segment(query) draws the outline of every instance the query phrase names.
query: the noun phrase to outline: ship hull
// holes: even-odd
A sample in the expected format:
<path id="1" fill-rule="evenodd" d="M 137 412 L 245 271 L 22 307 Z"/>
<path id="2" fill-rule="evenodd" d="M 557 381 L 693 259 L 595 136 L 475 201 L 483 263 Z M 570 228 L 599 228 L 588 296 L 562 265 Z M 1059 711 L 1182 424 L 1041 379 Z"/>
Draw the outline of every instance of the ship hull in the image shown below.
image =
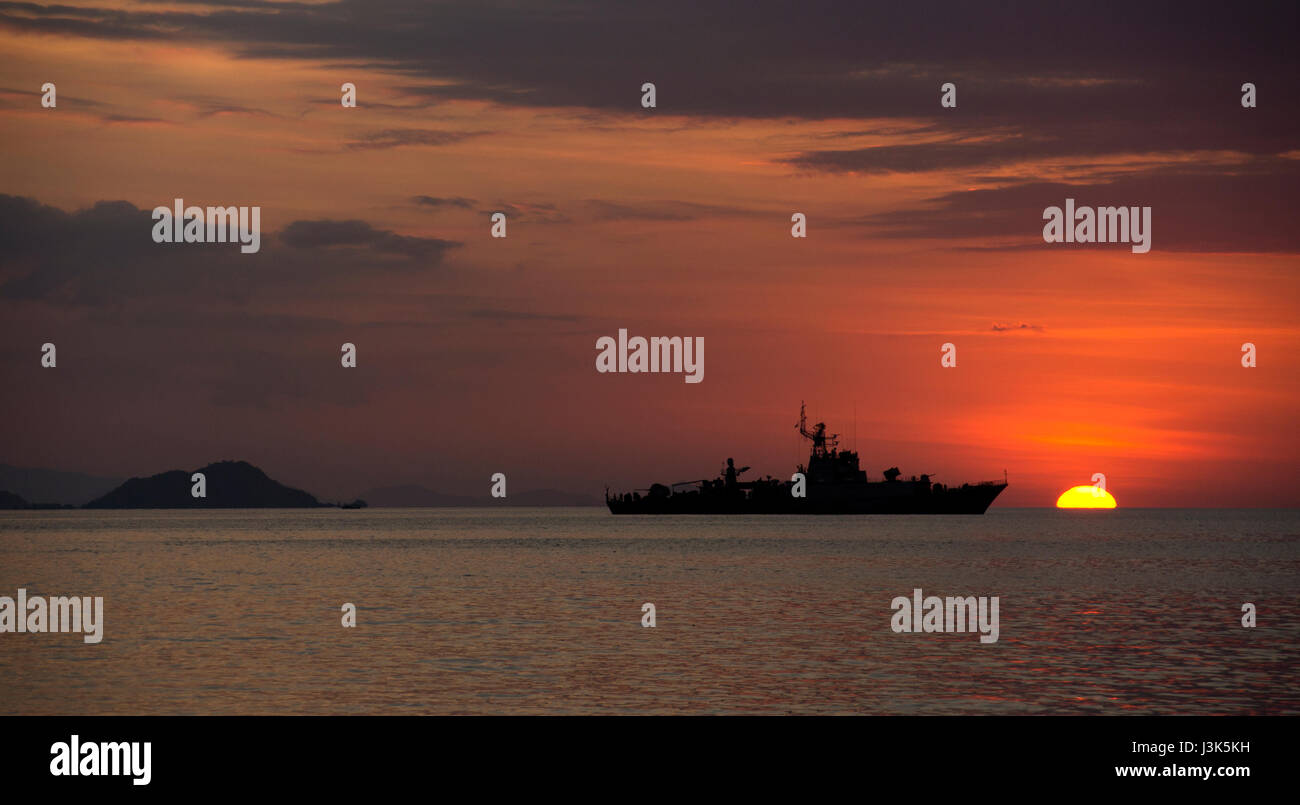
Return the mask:
<path id="1" fill-rule="evenodd" d="M 858 515 L 871 514 L 984 514 L 993 501 L 1008 484 L 1002 483 L 986 483 L 933 490 L 928 485 L 900 482 L 833 485 L 809 485 L 805 499 L 790 496 L 787 486 L 772 494 L 755 494 L 758 490 L 738 490 L 733 494 L 702 495 L 693 493 L 642 497 L 638 499 L 618 498 L 607 499 L 608 508 L 614 514 L 677 514 L 681 515 L 768 514 Z"/>

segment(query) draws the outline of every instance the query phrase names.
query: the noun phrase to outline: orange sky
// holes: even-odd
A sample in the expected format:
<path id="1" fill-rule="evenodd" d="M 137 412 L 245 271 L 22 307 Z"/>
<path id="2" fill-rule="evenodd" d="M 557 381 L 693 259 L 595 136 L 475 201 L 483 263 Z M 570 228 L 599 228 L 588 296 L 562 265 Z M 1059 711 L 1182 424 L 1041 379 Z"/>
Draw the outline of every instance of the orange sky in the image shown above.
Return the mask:
<path id="1" fill-rule="evenodd" d="M 250 56 L 227 40 L 113 38 L 0 27 L 0 129 L 7 162 L 0 192 L 71 212 L 118 199 L 145 211 L 180 197 L 193 204 L 261 205 L 264 234 L 300 221 L 360 221 L 394 235 L 456 242 L 441 259 L 390 265 L 393 255 L 341 257 L 322 273 L 283 270 L 279 243 L 197 274 L 182 261 L 153 273 L 97 276 L 93 299 L 81 273 L 34 298 L 3 294 L 4 463 L 128 477 L 237 457 L 327 499 L 406 482 L 455 493 L 484 493 L 490 473 L 506 471 L 514 489 L 547 487 L 586 492 L 703 477 L 728 457 L 784 478 L 807 456 L 794 431 L 801 400 L 859 450 L 871 476 L 892 465 L 950 483 L 1010 476 L 999 506 L 1051 506 L 1060 492 L 1103 472 L 1120 506 L 1295 506 L 1300 455 L 1296 426 L 1299 277 L 1294 250 L 1188 249 L 1168 234 L 1206 228 L 1177 221 L 1161 200 L 1097 194 L 1097 176 L 1119 183 L 1207 165 L 1231 177 L 1258 156 L 1237 145 L 1054 156 L 1037 150 L 1005 161 L 921 170 L 816 170 L 798 159 L 809 152 L 1014 140 L 1015 130 L 952 130 L 923 117 L 705 115 L 674 110 L 674 86 L 659 86 L 659 109 L 643 111 L 633 82 L 625 110 L 428 95 L 454 79 L 413 73 L 402 64 Z M 1043 243 L 1038 215 L 1023 216 L 1023 230 L 964 236 L 888 231 L 951 195 L 1030 183 L 1078 184 L 1080 203 L 1153 205 L 1153 251 L 1138 256 L 1122 246 L 1063 247 Z M 687 385 L 676 375 L 597 375 L 594 341 L 621 328 L 640 335 L 704 336 L 705 382 Z M 0 264 L 0 286 L 42 265 L 14 257 Z M 509 208 L 509 238 L 490 239 L 488 212 Z M 339 343 L 358 344 L 359 369 L 338 367 Z M 59 369 L 39 368 L 39 345 L 58 343 Z M 340 108 L 338 86 L 357 84 L 359 109 Z M 808 239 L 790 238 L 790 213 L 808 215 Z M 38 89 L 56 81 L 58 109 L 41 109 Z M 1258 345 L 1259 367 L 1240 366 L 1242 342 Z M 940 368 L 942 343 L 957 344 L 958 367 Z M 421 196 L 465 201 L 436 207 L 412 201 Z M 1054 190 L 1037 207 L 1064 203 Z"/>

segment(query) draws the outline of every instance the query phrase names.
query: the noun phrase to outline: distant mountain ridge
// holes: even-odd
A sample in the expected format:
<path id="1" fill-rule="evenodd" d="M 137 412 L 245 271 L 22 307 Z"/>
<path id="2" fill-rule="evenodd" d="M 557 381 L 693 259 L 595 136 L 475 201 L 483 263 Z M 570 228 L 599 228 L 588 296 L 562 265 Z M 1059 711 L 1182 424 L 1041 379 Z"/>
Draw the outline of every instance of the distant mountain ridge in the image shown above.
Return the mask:
<path id="1" fill-rule="evenodd" d="M 413 485 L 400 485 L 373 489 L 359 496 L 373 507 L 414 507 L 423 508 L 469 506 L 482 505 L 482 500 L 471 497 L 439 493 L 425 488 Z"/>
<path id="2" fill-rule="evenodd" d="M 561 507 L 566 506 L 602 506 L 603 502 L 591 496 L 551 489 L 529 490 L 518 493 L 509 493 L 505 499 L 493 498 L 489 495 L 477 496 L 464 496 L 440 493 L 426 488 L 413 485 L 401 485 L 370 490 L 361 496 L 370 506 L 391 508 L 408 507 L 429 508 L 454 507 L 513 506 Z"/>
<path id="3" fill-rule="evenodd" d="M 314 508 L 331 506 L 307 492 L 278 483 L 259 468 L 245 461 L 220 461 L 196 470 L 173 470 L 146 477 L 134 477 L 124 482 L 72 472 L 17 468 L 0 464 L 0 508 L 22 509 L 79 506 L 92 509 L 173 508 Z M 372 507 L 399 508 L 484 507 L 600 507 L 604 502 L 590 495 L 553 489 L 524 490 L 500 500 L 489 495 L 473 496 L 442 493 L 415 485 L 398 485 L 373 489 L 360 497 Z M 204 473 L 206 498 L 194 498 L 191 494 L 193 472 Z"/>
<path id="4" fill-rule="evenodd" d="M 83 473 L 45 469 L 17 467 L 0 463 L 0 489 L 8 491 L 36 504 L 69 504 L 79 506 L 105 494 L 122 483 L 122 478 L 99 477 Z"/>
<path id="5" fill-rule="evenodd" d="M 221 461 L 193 471 L 174 470 L 143 478 L 132 478 L 106 494 L 86 504 L 85 508 L 100 509 L 166 508 L 316 508 L 326 506 L 309 493 L 283 485 L 270 478 L 260 469 L 244 461 Z M 196 498 L 191 495 L 193 484 L 191 477 L 195 471 L 205 475 L 206 497 Z"/>

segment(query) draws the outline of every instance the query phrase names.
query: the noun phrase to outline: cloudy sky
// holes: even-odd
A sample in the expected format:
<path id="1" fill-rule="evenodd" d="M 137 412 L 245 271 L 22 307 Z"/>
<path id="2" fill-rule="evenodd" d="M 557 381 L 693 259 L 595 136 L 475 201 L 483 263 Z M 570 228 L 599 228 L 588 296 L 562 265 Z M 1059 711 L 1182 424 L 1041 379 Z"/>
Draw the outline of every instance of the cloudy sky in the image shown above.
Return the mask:
<path id="1" fill-rule="evenodd" d="M 801 400 L 859 450 L 872 476 L 891 465 L 951 482 L 1011 476 L 999 505 L 1051 505 L 1059 492 L 1102 471 L 1121 506 L 1297 505 L 1300 450 L 1296 427 L 1300 297 L 1296 5 L 973 3 L 288 2 L 0 2 L 0 377 L 0 462 L 127 477 L 239 458 L 327 499 L 406 482 L 461 494 L 483 494 L 498 470 L 518 489 L 549 487 L 585 492 L 704 477 L 729 457 L 785 478 L 807 454 L 794 429 Z M 152 243 L 150 210 L 180 197 L 188 204 L 261 206 L 262 249 Z M 680 375 L 597 374 L 595 340 L 622 328 L 638 335 L 705 337 L 705 382 L 686 385 Z M 1138 255 L 1124 245 L 1044 244 L 1042 211 L 1069 198 L 1081 205 L 1152 207 L 1152 252 Z M 490 238 L 490 214 L 508 214 L 508 238 Z M 340 367 L 341 343 L 357 344 L 359 368 Z M 57 344 L 58 368 L 40 368 L 42 343 Z M 793 212 L 808 216 L 808 238 L 789 236 Z M 340 106 L 341 83 L 356 84 L 358 108 Z M 1241 367 L 1242 343 L 1257 344 L 1258 368 Z M 957 345 L 958 367 L 940 367 L 942 343 Z M 57 84 L 57 108 L 41 108 L 43 83 Z M 1242 83 L 1257 85 L 1258 107 L 1241 107 Z M 957 85 L 957 108 L 940 107 L 943 83 Z M 656 83 L 657 108 L 642 108 L 642 83 Z"/>

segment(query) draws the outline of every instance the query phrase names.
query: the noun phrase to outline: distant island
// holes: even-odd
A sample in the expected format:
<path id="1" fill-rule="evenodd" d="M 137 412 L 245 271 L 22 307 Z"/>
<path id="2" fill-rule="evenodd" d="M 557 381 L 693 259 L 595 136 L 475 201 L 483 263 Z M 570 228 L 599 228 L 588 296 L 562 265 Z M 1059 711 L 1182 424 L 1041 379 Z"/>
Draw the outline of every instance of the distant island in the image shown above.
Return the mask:
<path id="1" fill-rule="evenodd" d="M 98 509 L 175 508 L 319 508 L 331 505 L 322 503 L 309 493 L 288 487 L 271 479 L 260 469 L 244 461 L 221 461 L 193 471 L 174 470 L 144 478 L 132 478 L 106 494 L 85 504 L 85 508 Z M 206 497 L 194 498 L 191 493 L 193 487 L 192 476 L 195 472 L 204 474 Z"/>
<path id="2" fill-rule="evenodd" d="M 49 503 L 31 503 L 21 496 L 8 490 L 0 490 L 0 510 L 35 509 L 73 509 L 78 507 L 69 504 Z"/>
<path id="3" fill-rule="evenodd" d="M 522 490 L 505 498 L 441 493 L 416 485 L 391 486 L 372 489 L 350 502 L 322 502 L 307 492 L 278 483 L 259 468 L 245 461 L 220 461 L 195 470 L 173 470 L 142 478 L 136 476 L 124 482 L 77 473 L 40 469 L 26 469 L 0 464 L 0 509 L 175 509 L 248 508 L 325 508 L 356 509 L 371 508 L 520 507 L 603 507 L 603 502 L 594 496 L 551 489 Z M 191 495 L 193 473 L 203 473 L 206 496 L 197 498 Z"/>

